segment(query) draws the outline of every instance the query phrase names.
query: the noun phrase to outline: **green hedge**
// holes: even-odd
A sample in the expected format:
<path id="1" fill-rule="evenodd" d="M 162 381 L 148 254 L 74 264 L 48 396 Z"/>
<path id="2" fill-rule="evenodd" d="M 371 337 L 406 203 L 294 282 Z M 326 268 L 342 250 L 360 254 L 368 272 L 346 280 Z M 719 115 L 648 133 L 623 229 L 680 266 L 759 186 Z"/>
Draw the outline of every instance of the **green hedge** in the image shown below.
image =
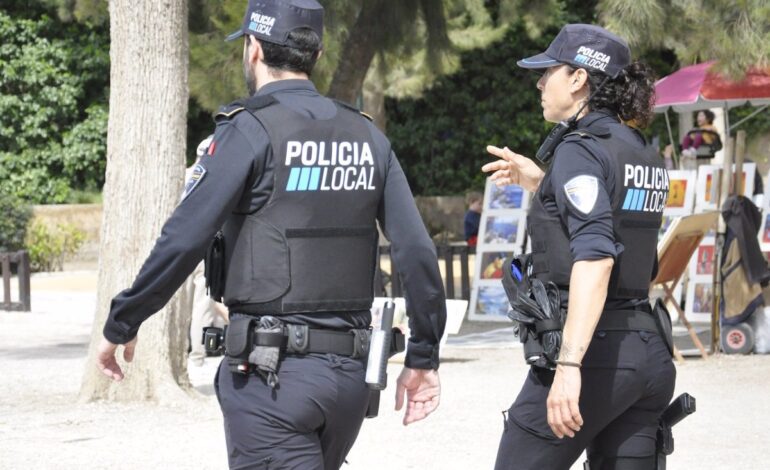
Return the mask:
<path id="1" fill-rule="evenodd" d="M 13 196 L 0 193 L 0 229 L 0 252 L 13 252 L 23 249 L 27 231 L 27 226 L 32 215 L 31 207 Z"/>
<path id="2" fill-rule="evenodd" d="M 106 156 L 107 100 L 106 92 L 109 75 L 109 36 L 106 29 L 77 24 L 66 24 L 43 15 L 31 19 L 0 10 L 0 180 L 4 182 L 0 190 L 33 203 L 56 203 L 67 202 L 71 189 L 98 190 L 103 185 Z"/>

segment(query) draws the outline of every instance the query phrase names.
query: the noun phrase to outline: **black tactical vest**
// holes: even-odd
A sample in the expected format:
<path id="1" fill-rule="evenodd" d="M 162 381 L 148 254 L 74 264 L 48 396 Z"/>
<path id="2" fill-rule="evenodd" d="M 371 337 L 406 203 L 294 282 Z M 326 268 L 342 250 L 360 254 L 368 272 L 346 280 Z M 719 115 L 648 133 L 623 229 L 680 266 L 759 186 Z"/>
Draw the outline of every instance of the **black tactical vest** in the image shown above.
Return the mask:
<path id="1" fill-rule="evenodd" d="M 314 119 L 298 113 L 274 100 L 252 100 L 246 108 L 266 129 L 270 142 L 274 187 L 269 201 L 254 213 L 231 215 L 224 225 L 226 278 L 224 301 L 232 311 L 255 314 L 274 314 L 357 311 L 370 309 L 373 298 L 373 279 L 376 260 L 378 235 L 375 222 L 384 182 L 383 176 L 387 154 L 375 148 L 371 132 L 364 118 L 355 110 L 338 103 L 338 113 L 329 120 Z"/>
<path id="2" fill-rule="evenodd" d="M 624 250 L 616 258 L 611 276 L 607 299 L 643 299 L 647 297 L 657 254 L 657 239 L 669 188 L 668 174 L 654 149 L 648 145 L 640 148 L 634 131 L 619 123 L 614 123 L 606 137 L 599 137 L 583 132 L 576 132 L 565 137 L 565 141 L 577 142 L 593 154 L 602 151 L 607 153 L 616 177 L 614 194 L 610 194 L 613 213 L 613 227 L 615 242 L 624 245 Z M 545 282 L 551 281 L 564 290 L 568 290 L 573 261 L 570 249 L 568 231 L 558 214 L 550 214 L 544 207 L 542 190 L 537 190 L 528 217 L 528 230 L 532 243 L 532 275 Z M 553 188 L 558 192 L 564 188 Z"/>

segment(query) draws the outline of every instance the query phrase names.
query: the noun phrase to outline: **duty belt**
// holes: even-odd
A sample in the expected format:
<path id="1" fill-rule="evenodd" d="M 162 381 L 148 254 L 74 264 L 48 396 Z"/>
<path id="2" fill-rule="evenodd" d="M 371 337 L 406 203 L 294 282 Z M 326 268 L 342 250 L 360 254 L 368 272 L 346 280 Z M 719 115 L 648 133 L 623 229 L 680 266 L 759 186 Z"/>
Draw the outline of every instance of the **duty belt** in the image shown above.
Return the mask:
<path id="1" fill-rule="evenodd" d="M 306 353 L 324 353 L 351 356 L 356 356 L 357 331 L 363 332 L 368 330 L 352 330 L 345 332 L 332 330 L 308 328 L 298 328 L 286 327 L 282 333 L 266 333 L 254 331 L 253 336 L 253 346 L 279 347 L 287 352 Z"/>
<path id="2" fill-rule="evenodd" d="M 614 331 L 649 331 L 655 333 L 659 333 L 659 329 L 655 320 L 650 311 L 649 306 L 643 306 L 639 309 L 619 310 L 611 310 L 603 311 L 595 330 Z"/>

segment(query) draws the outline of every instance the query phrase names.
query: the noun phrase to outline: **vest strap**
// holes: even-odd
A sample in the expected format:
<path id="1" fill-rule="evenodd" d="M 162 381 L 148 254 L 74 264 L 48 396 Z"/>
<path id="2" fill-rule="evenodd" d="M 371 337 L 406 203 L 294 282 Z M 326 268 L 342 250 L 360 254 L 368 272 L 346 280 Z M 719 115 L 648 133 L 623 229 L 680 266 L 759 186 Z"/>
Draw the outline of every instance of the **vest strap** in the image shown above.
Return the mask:
<path id="1" fill-rule="evenodd" d="M 369 227 L 334 227 L 330 228 L 300 228 L 286 229 L 286 238 L 320 238 L 340 236 L 368 236 L 373 234 L 373 228 Z"/>

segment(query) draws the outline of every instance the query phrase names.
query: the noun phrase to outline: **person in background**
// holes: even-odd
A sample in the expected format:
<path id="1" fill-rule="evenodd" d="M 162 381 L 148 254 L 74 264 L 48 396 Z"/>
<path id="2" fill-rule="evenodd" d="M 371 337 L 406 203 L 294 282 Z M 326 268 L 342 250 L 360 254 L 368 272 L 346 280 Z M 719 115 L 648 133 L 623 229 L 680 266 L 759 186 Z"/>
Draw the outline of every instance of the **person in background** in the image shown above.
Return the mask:
<path id="1" fill-rule="evenodd" d="M 192 308 L 190 330 L 190 353 L 188 357 L 188 366 L 200 367 L 204 365 L 206 354 L 202 341 L 202 332 L 205 327 L 216 327 L 223 328 L 227 322 L 228 312 L 225 306 L 215 301 L 207 294 L 206 281 L 204 276 L 205 268 L 204 263 L 200 262 L 188 279 L 185 285 L 191 297 Z M 196 180 L 192 177 L 195 173 L 195 167 L 199 164 L 201 159 L 207 151 L 213 138 L 213 134 L 202 141 L 196 149 L 196 162 L 186 170 L 185 179 L 185 189 L 194 185 Z"/>
<path id="2" fill-rule="evenodd" d="M 483 195 L 479 192 L 473 192 L 466 194 L 466 204 L 468 208 L 464 218 L 464 235 L 468 246 L 476 246 L 480 224 L 483 201 Z"/>
<path id="3" fill-rule="evenodd" d="M 715 116 L 713 112 L 709 110 L 700 110 L 696 116 L 696 127 L 685 136 L 682 142 L 682 156 L 686 158 L 695 158 L 697 149 L 703 145 L 714 146 L 718 145 L 721 149 L 721 144 L 719 135 L 713 123 Z"/>

